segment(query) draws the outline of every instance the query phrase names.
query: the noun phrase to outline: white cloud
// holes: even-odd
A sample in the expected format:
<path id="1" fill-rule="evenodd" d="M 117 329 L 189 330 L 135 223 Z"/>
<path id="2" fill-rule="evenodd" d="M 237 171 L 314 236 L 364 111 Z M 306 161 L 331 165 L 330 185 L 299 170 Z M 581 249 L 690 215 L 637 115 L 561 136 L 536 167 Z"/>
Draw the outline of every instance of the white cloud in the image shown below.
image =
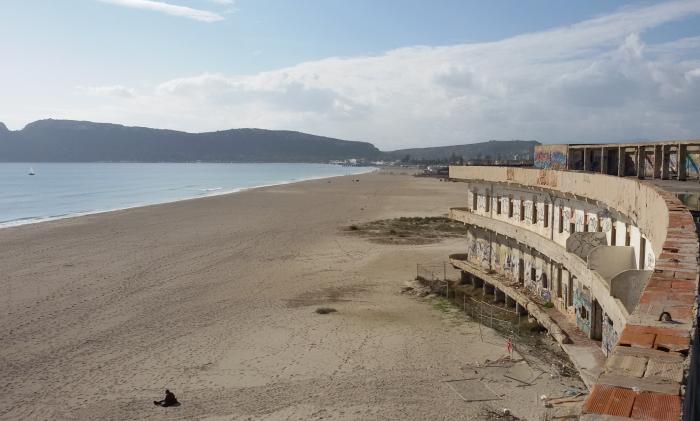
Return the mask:
<path id="1" fill-rule="evenodd" d="M 212 12 L 168 3 L 160 1 L 150 0 L 99 0 L 97 1 L 121 6 L 158 12 L 205 22 L 211 22 L 220 21 L 224 19 L 222 15 Z M 220 4 L 230 4 L 225 1 Z"/>
<path id="2" fill-rule="evenodd" d="M 330 136 L 371 141 L 383 149 L 473 142 L 491 139 L 536 139 L 547 142 L 608 141 L 645 138 L 700 138 L 700 37 L 648 45 L 644 41 L 644 31 L 700 12 L 699 1 L 680 1 L 639 8 L 628 8 L 570 26 L 489 42 L 436 47 L 417 46 L 392 50 L 380 55 L 343 58 L 334 57 L 252 75 L 229 75 L 209 73 L 165 81 L 133 95 L 128 104 L 106 103 L 103 115 L 98 107 L 86 111 L 95 119 L 198 131 L 240 127 L 254 127 L 301 130 Z"/>
<path id="3" fill-rule="evenodd" d="M 86 93 L 97 96 L 111 97 L 124 98 L 131 98 L 135 96 L 135 90 L 125 87 L 121 85 L 114 85 L 110 86 L 93 86 L 85 87 L 81 86 L 77 88 Z"/>

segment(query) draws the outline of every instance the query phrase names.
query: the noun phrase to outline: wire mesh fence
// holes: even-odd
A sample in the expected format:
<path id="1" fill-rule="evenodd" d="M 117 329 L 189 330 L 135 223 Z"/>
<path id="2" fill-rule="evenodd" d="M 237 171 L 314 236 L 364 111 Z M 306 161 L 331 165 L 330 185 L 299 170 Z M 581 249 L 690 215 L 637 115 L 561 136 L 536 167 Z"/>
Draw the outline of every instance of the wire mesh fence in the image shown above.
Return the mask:
<path id="1" fill-rule="evenodd" d="M 454 304 L 460 306 L 468 317 L 483 326 L 491 328 L 503 334 L 510 339 L 515 340 L 520 338 L 522 321 L 522 316 L 515 310 L 502 306 L 490 303 L 477 299 L 465 292 L 464 286 L 459 286 L 457 281 L 461 279 L 461 271 L 455 269 L 447 262 L 442 263 L 416 264 L 416 279 L 428 285 L 432 291 L 449 300 Z"/>

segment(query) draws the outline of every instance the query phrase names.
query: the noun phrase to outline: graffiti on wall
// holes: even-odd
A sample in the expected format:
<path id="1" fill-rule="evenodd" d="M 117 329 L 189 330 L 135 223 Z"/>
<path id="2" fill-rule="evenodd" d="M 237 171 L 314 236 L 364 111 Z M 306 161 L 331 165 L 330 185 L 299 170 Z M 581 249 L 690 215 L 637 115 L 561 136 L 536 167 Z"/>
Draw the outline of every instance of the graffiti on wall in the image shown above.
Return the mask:
<path id="1" fill-rule="evenodd" d="M 609 211 L 606 210 L 606 209 L 602 209 L 604 210 L 599 211 L 598 215 L 599 223 L 601 226 L 603 232 L 610 232 L 612 227 L 612 222 Z"/>
<path id="2" fill-rule="evenodd" d="M 526 222 L 531 224 L 532 222 L 532 210 L 533 202 L 529 201 L 525 201 L 525 220 Z"/>
<path id="3" fill-rule="evenodd" d="M 584 231 L 584 213 L 585 211 L 584 211 L 579 210 L 575 211 L 575 230 L 576 232 L 580 232 Z"/>
<path id="4" fill-rule="evenodd" d="M 569 227 L 570 227 L 569 223 L 570 223 L 572 219 L 572 215 L 571 208 L 565 207 L 563 210 L 564 227 L 563 228 L 566 232 L 570 231 Z"/>
<path id="5" fill-rule="evenodd" d="M 645 153 L 644 168 L 644 175 L 647 177 L 652 177 L 654 173 L 655 157 L 654 152 L 648 153 L 649 152 Z"/>
<path id="6" fill-rule="evenodd" d="M 534 162 L 534 167 L 542 169 L 550 169 L 565 170 L 566 168 L 567 155 L 568 147 L 565 145 L 535 145 Z"/>
<path id="7" fill-rule="evenodd" d="M 544 204 L 538 207 L 537 208 L 537 220 L 540 221 L 544 221 L 545 217 L 544 212 Z"/>
<path id="8" fill-rule="evenodd" d="M 675 153 L 670 153 L 669 156 L 669 163 L 668 161 L 669 172 L 673 173 L 677 173 L 678 169 L 677 154 Z"/>
<path id="9" fill-rule="evenodd" d="M 642 269 L 650 269 L 654 267 L 655 265 L 655 257 L 654 253 L 651 250 L 647 252 L 645 262 L 646 267 Z"/>
<path id="10" fill-rule="evenodd" d="M 542 186 L 556 187 L 558 184 L 557 173 L 543 169 L 539 171 L 537 180 L 536 181 L 537 185 Z"/>
<path id="11" fill-rule="evenodd" d="M 580 288 L 576 287 L 574 290 L 574 305 L 576 313 L 576 320 L 578 328 L 588 336 L 590 336 L 592 315 L 591 314 L 592 307 L 590 297 Z"/>
<path id="12" fill-rule="evenodd" d="M 700 173 L 699 167 L 700 165 L 700 152 L 694 152 L 688 151 L 686 155 L 686 173 L 688 178 L 698 179 Z"/>
<path id="13" fill-rule="evenodd" d="M 521 218 L 520 217 L 520 209 L 521 207 L 520 200 L 514 200 L 513 207 L 513 217 L 517 219 Z"/>
<path id="14" fill-rule="evenodd" d="M 540 292 L 540 295 L 542 299 L 546 302 L 552 301 L 551 300 L 551 293 L 550 291 L 546 289 L 542 289 Z"/>
<path id="15" fill-rule="evenodd" d="M 603 352 L 608 357 L 617 343 L 619 338 L 618 332 L 614 329 L 613 324 L 610 318 L 605 314 L 603 319 L 602 334 L 602 343 L 601 347 Z"/>
<path id="16" fill-rule="evenodd" d="M 480 211 L 484 211 L 485 209 L 485 196 L 481 195 L 477 195 L 477 209 Z"/>
<path id="17" fill-rule="evenodd" d="M 491 259 L 491 247 L 489 242 L 481 239 L 477 239 L 470 244 L 470 257 L 472 261 L 483 266 L 488 267 Z"/>
<path id="18" fill-rule="evenodd" d="M 589 214 L 588 219 L 588 231 L 590 232 L 594 232 L 598 230 L 598 219 L 596 214 Z"/>
<path id="19" fill-rule="evenodd" d="M 506 253 L 503 265 L 503 272 L 507 279 L 511 280 L 515 278 L 517 271 L 517 259 L 510 254 L 508 249 L 506 249 Z"/>

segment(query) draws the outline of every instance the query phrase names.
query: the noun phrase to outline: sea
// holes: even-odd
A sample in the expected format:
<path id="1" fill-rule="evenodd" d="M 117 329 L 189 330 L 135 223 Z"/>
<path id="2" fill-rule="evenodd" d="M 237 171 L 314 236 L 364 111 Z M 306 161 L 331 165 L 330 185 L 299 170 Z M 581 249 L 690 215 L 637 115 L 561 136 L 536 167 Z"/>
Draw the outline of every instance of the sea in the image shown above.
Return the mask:
<path id="1" fill-rule="evenodd" d="M 373 167 L 354 167 L 325 164 L 269 163 L 0 163 L 0 228 L 96 213 L 231 193 L 258 187 L 277 185 L 336 176 L 358 174 L 373 171 Z"/>

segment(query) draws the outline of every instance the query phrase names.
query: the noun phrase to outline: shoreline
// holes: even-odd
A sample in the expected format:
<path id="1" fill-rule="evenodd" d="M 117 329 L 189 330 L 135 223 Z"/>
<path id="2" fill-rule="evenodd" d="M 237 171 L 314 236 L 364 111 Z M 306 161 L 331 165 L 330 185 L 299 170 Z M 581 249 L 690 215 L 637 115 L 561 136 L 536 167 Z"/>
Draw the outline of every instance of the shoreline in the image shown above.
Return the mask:
<path id="1" fill-rule="evenodd" d="M 484 368 L 488 361 L 506 354 L 503 337 L 429 301 L 408 297 L 400 291 L 405 282 L 416 277 L 416 263 L 444 262 L 444 257 L 464 246 L 462 239 L 450 239 L 427 245 L 382 245 L 348 234 L 345 228 L 356 223 L 406 216 L 440 216 L 463 196 L 463 185 L 381 171 L 354 177 L 343 176 L 256 189 L 194 201 L 181 201 L 0 231 L 0 291 L 0 334 L 3 338 L 2 393 L 0 397 L 0 419 L 338 419 L 458 419 L 478 416 L 486 402 L 465 402 L 447 383 L 480 374 L 488 382 L 497 382 L 503 397 L 494 405 L 516 409 L 518 416 L 537 420 L 545 409 L 531 398 L 579 386 L 578 380 L 540 375 L 531 388 L 503 379 L 501 368 Z M 174 392 L 182 406 L 165 410 L 151 404 L 167 388 Z M 329 306 L 337 311 L 323 316 L 315 310 Z M 513 362 L 515 370 L 529 370 L 523 362 Z"/>
<path id="2" fill-rule="evenodd" d="M 220 196 L 234 194 L 252 190 L 270 187 L 280 186 L 317 180 L 341 177 L 347 177 L 373 173 L 381 170 L 377 167 L 356 167 L 359 168 L 366 168 L 366 170 L 349 174 L 314 176 L 300 179 L 286 180 L 278 182 L 247 187 L 243 187 L 225 190 L 218 189 L 202 195 L 191 197 L 187 197 L 171 200 L 134 204 L 136 205 L 100 210 L 96 210 L 51 216 L 41 217 L 29 217 L 5 221 L 0 221 L 0 230 L 19 227 L 53 221 L 77 218 L 85 216 L 95 215 L 153 206 L 193 200 L 204 199 Z"/>

